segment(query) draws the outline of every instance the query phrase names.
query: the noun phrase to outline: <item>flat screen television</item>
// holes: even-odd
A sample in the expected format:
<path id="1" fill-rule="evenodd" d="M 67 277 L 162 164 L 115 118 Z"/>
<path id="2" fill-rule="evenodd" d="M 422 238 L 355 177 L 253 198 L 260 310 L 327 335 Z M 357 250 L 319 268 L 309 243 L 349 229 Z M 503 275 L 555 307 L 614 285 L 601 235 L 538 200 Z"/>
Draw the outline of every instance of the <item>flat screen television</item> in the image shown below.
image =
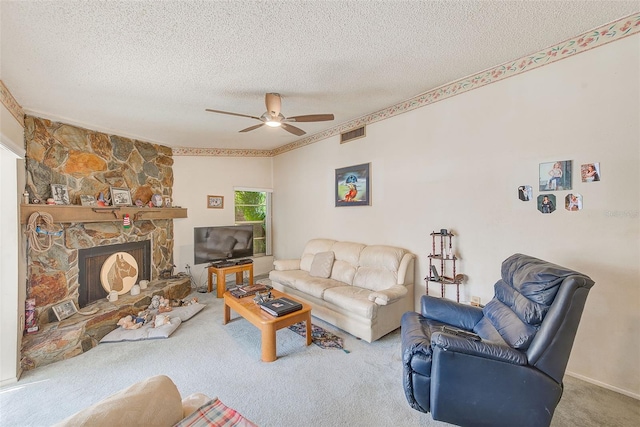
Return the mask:
<path id="1" fill-rule="evenodd" d="M 232 226 L 194 227 L 194 264 L 199 264 L 217 261 L 250 257 L 253 256 L 253 225 L 236 225 Z"/>

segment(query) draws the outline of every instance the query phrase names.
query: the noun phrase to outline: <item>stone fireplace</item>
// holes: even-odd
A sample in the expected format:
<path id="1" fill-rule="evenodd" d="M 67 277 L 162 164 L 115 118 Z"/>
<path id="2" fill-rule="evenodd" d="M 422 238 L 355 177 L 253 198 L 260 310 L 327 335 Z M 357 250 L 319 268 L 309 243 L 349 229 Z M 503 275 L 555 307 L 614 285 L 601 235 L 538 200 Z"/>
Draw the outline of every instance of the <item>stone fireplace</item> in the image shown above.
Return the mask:
<path id="1" fill-rule="evenodd" d="M 46 200 L 51 194 L 51 184 L 62 184 L 68 189 L 71 204 L 80 207 L 80 195 L 98 196 L 101 192 L 108 199 L 111 187 L 128 188 L 132 199 L 147 204 L 155 193 L 170 198 L 172 194 L 173 177 L 171 148 L 84 129 L 31 116 L 25 116 L 26 180 L 30 199 Z M 148 253 L 141 256 L 142 274 L 138 279 L 158 281 L 161 271 L 173 268 L 173 219 L 146 219 L 142 216 L 131 219 L 130 227 L 121 220 L 106 216 L 105 222 L 55 223 L 63 232 L 61 236 L 54 238 L 51 247 L 40 253 L 27 245 L 27 299 L 35 298 L 37 321 L 40 331 L 23 339 L 23 370 L 42 364 L 32 362 L 29 346 L 58 346 L 59 323 L 69 325 L 74 322 L 58 321 L 51 307 L 70 298 L 79 308 L 89 304 L 89 300 L 101 301 L 105 300 L 98 292 L 86 290 L 86 286 L 96 285 L 86 281 L 86 251 L 94 250 L 102 255 L 103 248 L 113 245 L 149 245 Z M 105 305 L 101 302 L 94 304 L 100 311 L 94 315 L 92 321 L 76 322 L 83 331 L 73 333 L 84 334 L 87 324 L 105 322 L 99 332 L 93 331 L 91 337 L 78 338 L 82 344 L 61 357 L 69 357 L 96 345 L 100 338 L 114 328 L 119 316 L 129 314 L 146 301 L 141 297 L 134 302 L 125 300 L 121 306 Z M 181 298 L 190 290 L 188 286 L 170 297 Z M 168 289 L 162 284 L 152 292 L 164 292 Z"/>

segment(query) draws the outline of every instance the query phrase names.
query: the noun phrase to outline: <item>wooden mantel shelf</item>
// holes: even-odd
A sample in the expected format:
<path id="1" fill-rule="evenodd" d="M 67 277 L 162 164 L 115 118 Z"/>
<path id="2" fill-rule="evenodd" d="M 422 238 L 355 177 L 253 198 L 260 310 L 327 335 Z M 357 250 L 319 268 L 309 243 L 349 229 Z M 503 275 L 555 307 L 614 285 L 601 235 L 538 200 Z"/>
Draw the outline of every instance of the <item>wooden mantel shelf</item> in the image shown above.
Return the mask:
<path id="1" fill-rule="evenodd" d="M 76 223 L 122 221 L 125 214 L 129 214 L 131 221 L 143 220 L 187 218 L 187 209 L 175 207 L 170 208 L 126 207 L 92 207 L 72 205 L 49 205 L 21 204 L 20 217 L 21 224 L 27 224 L 32 213 L 37 212 L 42 212 L 49 213 L 53 218 L 54 222 L 61 223 Z"/>

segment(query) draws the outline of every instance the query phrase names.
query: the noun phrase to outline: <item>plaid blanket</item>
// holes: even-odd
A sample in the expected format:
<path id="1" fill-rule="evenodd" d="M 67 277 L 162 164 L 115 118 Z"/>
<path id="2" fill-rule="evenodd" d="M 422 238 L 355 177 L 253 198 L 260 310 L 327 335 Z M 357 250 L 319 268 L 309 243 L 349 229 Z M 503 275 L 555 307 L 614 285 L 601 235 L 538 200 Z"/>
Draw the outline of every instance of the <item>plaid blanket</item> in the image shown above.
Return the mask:
<path id="1" fill-rule="evenodd" d="M 194 412 L 189 416 L 177 423 L 174 427 L 257 427 L 257 425 L 248 420 L 235 410 L 228 407 L 217 398 L 207 403 Z"/>

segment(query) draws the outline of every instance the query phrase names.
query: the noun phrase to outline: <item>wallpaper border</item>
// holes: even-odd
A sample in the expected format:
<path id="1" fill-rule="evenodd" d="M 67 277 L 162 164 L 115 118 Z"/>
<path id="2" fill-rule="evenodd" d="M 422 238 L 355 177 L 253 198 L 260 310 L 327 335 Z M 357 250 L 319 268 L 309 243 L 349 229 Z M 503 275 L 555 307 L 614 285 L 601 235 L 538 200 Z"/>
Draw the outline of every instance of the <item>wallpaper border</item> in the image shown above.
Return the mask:
<path id="1" fill-rule="evenodd" d="M 25 125 L 24 117 L 25 115 L 24 111 L 13 96 L 2 80 L 0 80 L 0 101 L 20 124 L 24 129 Z"/>
<path id="2" fill-rule="evenodd" d="M 215 148 L 197 148 L 179 147 L 173 148 L 173 156 L 219 156 L 264 157 L 276 156 L 308 145 L 356 128 L 390 118 L 437 102 L 538 68 L 632 35 L 640 33 L 640 11 L 631 15 L 601 26 L 572 38 L 518 59 L 507 62 L 441 86 L 389 107 L 344 123 L 271 150 L 256 150 L 246 149 L 242 150 Z"/>

